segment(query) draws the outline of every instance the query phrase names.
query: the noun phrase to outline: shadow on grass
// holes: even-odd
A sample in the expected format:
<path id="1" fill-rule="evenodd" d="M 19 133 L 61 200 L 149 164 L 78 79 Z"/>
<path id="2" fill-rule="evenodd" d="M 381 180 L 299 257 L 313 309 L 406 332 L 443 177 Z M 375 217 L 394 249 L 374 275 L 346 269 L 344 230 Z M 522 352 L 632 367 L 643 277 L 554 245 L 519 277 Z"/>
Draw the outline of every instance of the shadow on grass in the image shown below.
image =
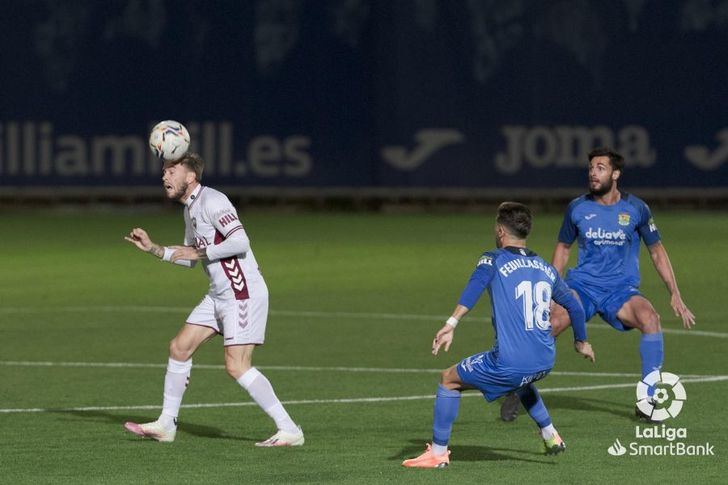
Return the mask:
<path id="1" fill-rule="evenodd" d="M 599 399 L 545 394 L 544 403 L 549 410 L 564 409 L 611 414 L 618 417 L 623 418 L 633 419 L 634 415 L 633 411 L 634 407 L 634 403 L 627 403 L 623 401 L 618 402 Z M 521 407 L 521 415 L 528 418 L 525 410 Z M 556 415 L 554 418 L 556 423 L 558 420 L 558 413 L 550 413 Z"/>
<path id="2" fill-rule="evenodd" d="M 142 416 L 122 415 L 98 411 L 67 411 L 59 410 L 51 412 L 58 414 L 69 416 L 83 420 L 87 420 L 90 418 L 97 418 L 96 421 L 105 421 L 111 423 L 118 424 L 120 433 L 124 433 L 131 441 L 141 439 L 123 429 L 123 424 L 128 421 L 143 423 L 151 420 L 149 416 Z M 264 440 L 265 436 L 256 438 L 232 435 L 225 431 L 218 428 L 186 422 L 181 422 L 178 426 L 178 432 L 184 432 L 198 437 L 244 441 L 252 442 Z"/>
<path id="3" fill-rule="evenodd" d="M 462 461 L 511 461 L 537 463 L 547 465 L 556 465 L 552 458 L 541 453 L 528 450 L 469 445 L 451 446 L 451 460 Z M 404 448 L 397 454 L 388 458 L 388 460 L 396 460 L 398 461 L 417 456 L 424 451 L 422 439 L 409 439 L 411 445 Z M 541 459 L 530 458 L 527 456 L 536 457 L 540 457 Z"/>

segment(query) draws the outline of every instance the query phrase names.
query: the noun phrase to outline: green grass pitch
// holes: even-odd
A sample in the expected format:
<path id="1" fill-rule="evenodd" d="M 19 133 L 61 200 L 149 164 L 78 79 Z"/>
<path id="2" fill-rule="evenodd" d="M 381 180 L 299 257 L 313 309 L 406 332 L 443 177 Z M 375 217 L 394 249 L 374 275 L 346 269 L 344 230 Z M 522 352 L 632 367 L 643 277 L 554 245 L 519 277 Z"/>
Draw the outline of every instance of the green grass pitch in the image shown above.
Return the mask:
<path id="1" fill-rule="evenodd" d="M 122 430 L 124 420 L 155 420 L 160 408 L 167 344 L 204 293 L 208 282 L 198 267 L 191 270 L 161 263 L 121 239 L 133 226 L 145 227 L 157 243 L 180 244 L 183 231 L 181 211 L 145 212 L 4 212 L 0 213 L 4 229 L 0 293 L 0 483 L 474 483 L 707 483 L 726 482 L 728 444 L 725 406 L 728 396 L 728 380 L 706 381 L 707 376 L 726 376 L 728 326 L 725 319 L 728 217 L 725 213 L 656 213 L 656 219 L 676 271 L 684 299 L 697 316 L 699 326 L 688 335 L 670 310 L 668 295 L 642 248 L 642 290 L 661 313 L 665 337 L 665 370 L 686 377 L 687 401 L 680 415 L 665 425 L 687 428 L 686 444 L 713 444 L 715 456 L 610 456 L 606 449 L 614 443 L 667 444 L 666 440 L 636 439 L 633 406 L 639 368 L 638 333 L 619 334 L 597 318 L 588 325 L 598 361 L 593 366 L 572 351 L 570 331 L 559 338 L 555 372 L 538 384 L 555 424 L 568 444 L 566 454 L 544 457 L 534 424 L 523 414 L 514 424 L 498 421 L 499 406 L 474 395 L 463 399 L 453 433 L 451 466 L 445 470 L 404 470 L 401 460 L 419 454 L 431 436 L 432 407 L 438 372 L 468 355 L 489 348 L 492 342 L 487 295 L 460 325 L 451 351 L 434 357 L 430 353 L 431 338 L 452 309 L 481 252 L 493 248 L 492 215 L 291 214 L 251 210 L 241 215 L 272 294 L 266 345 L 256 350 L 255 359 L 306 434 L 306 446 L 295 449 L 256 449 L 253 443 L 273 433 L 272 423 L 222 370 L 222 342 L 216 338 L 195 354 L 191 382 L 183 404 L 210 406 L 182 408 L 176 442 L 163 444 L 137 438 Z M 537 214 L 529 247 L 550 259 L 561 216 Z M 149 364 L 140 366 L 102 366 L 98 363 Z"/>

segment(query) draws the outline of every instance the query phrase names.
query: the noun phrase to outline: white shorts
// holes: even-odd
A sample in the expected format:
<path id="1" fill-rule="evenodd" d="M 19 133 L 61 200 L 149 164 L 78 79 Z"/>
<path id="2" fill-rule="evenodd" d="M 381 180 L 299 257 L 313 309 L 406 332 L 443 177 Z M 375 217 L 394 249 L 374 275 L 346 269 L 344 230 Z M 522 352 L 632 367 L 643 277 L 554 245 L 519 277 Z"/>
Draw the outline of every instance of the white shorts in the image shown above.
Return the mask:
<path id="1" fill-rule="evenodd" d="M 224 346 L 250 344 L 263 345 L 265 338 L 265 332 L 268 310 L 268 297 L 259 297 L 242 300 L 215 299 L 206 294 L 201 302 L 193 310 L 187 319 L 187 323 L 209 327 L 223 336 Z"/>

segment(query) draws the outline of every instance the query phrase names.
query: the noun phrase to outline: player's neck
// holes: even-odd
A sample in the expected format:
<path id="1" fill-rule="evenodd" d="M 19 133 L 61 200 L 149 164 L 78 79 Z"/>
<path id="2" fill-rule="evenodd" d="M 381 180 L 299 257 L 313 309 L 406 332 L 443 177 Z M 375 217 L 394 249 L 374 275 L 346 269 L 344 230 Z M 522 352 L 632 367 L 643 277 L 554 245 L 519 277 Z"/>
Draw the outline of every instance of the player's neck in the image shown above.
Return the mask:
<path id="1" fill-rule="evenodd" d="M 613 185 L 611 190 L 605 194 L 598 196 L 594 196 L 594 200 L 598 203 L 602 205 L 613 205 L 621 200 L 621 192 L 617 189 L 616 185 Z"/>
<path id="2" fill-rule="evenodd" d="M 526 241 L 521 239 L 518 239 L 504 238 L 501 243 L 501 247 L 504 248 L 509 247 L 522 248 L 526 248 Z"/>

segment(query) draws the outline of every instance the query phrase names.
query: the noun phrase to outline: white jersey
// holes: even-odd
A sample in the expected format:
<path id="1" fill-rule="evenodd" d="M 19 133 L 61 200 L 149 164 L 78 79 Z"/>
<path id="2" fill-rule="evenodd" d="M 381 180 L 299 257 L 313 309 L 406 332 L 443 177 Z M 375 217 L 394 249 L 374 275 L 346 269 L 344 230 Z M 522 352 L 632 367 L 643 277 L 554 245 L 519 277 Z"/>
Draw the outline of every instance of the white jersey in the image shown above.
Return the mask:
<path id="1" fill-rule="evenodd" d="M 185 233 L 184 244 L 198 249 L 221 243 L 233 234 L 241 231 L 245 235 L 245 231 L 232 204 L 224 194 L 214 189 L 199 185 L 185 203 L 184 215 L 185 223 Z M 202 260 L 203 268 L 210 281 L 209 294 L 212 298 L 243 300 L 268 296 L 267 288 L 251 248 L 244 253 L 212 261 Z"/>

